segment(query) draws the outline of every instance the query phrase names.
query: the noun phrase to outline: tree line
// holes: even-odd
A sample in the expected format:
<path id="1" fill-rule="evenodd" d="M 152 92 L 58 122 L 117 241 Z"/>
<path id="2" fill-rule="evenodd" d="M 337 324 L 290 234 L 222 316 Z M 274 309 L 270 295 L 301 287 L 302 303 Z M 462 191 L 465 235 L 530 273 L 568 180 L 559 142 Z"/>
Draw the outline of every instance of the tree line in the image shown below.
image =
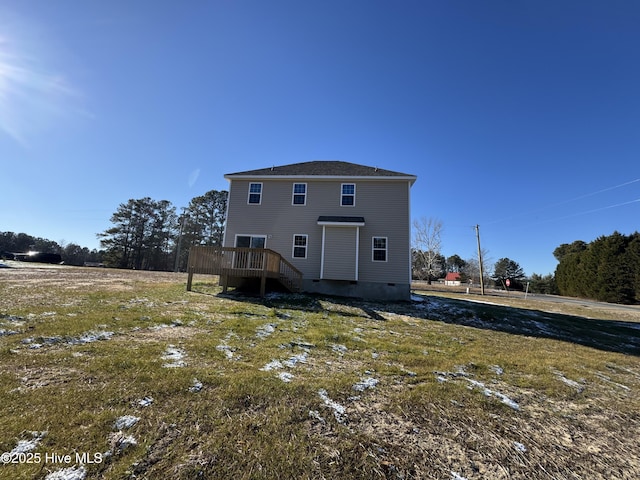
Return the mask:
<path id="1" fill-rule="evenodd" d="M 554 250 L 554 255 L 559 262 L 555 272 L 555 279 L 560 295 L 588 298 L 613 303 L 634 304 L 640 302 L 640 233 L 636 232 L 630 235 L 624 235 L 616 231 L 612 235 L 600 237 L 589 243 L 582 241 L 576 241 L 570 244 L 563 244 Z"/>
<path id="2" fill-rule="evenodd" d="M 155 201 L 149 197 L 138 199 L 130 199 L 127 203 L 120 204 L 111 218 L 112 227 L 97 235 L 104 251 L 103 260 L 106 266 L 131 269 L 158 270 L 185 270 L 190 246 L 198 245 L 216 246 L 222 244 L 227 207 L 228 191 L 211 190 L 203 195 L 195 197 L 181 213 L 177 213 L 176 207 L 166 200 Z"/>
<path id="3" fill-rule="evenodd" d="M 95 249 L 90 250 L 75 243 L 60 243 L 50 240 L 38 237 L 34 237 L 25 233 L 17 233 L 16 232 L 0 232 L 0 253 L 3 258 L 8 258 L 13 259 L 16 253 L 26 253 L 31 251 L 38 252 L 44 252 L 59 255 L 63 264 L 81 266 L 88 262 L 93 263 L 100 263 L 102 260 L 102 252 Z"/>
<path id="4" fill-rule="evenodd" d="M 36 251 L 60 255 L 62 263 L 69 265 L 99 264 L 108 267 L 153 270 L 186 270 L 189 248 L 194 245 L 206 245 L 211 246 L 222 245 L 223 235 L 226 218 L 228 191 L 211 190 L 203 195 L 195 197 L 178 214 L 176 207 L 168 200 L 155 200 L 148 197 L 133 199 L 119 205 L 110 218 L 112 227 L 96 235 L 100 241 L 100 250 L 90 250 L 74 243 L 67 244 L 33 236 L 24 233 L 0 232 L 0 254 L 5 258 L 13 258 L 14 254 Z"/>

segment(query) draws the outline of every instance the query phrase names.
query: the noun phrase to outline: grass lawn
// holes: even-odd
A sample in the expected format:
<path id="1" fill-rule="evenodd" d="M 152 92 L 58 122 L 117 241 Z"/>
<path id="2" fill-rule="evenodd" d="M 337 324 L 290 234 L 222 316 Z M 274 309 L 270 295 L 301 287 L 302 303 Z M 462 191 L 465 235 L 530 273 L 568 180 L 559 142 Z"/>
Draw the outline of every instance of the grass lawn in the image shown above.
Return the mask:
<path id="1" fill-rule="evenodd" d="M 534 479 L 631 479 L 640 477 L 640 313 L 619 313 L 591 308 L 587 313 L 529 300 L 504 300 L 418 291 L 410 303 L 379 303 L 301 295 L 270 295 L 263 299 L 235 294 L 222 295 L 216 277 L 196 276 L 193 292 L 185 292 L 186 274 L 34 266 L 0 269 L 0 450 L 6 463 L 0 465 L 0 479 L 278 479 Z"/>

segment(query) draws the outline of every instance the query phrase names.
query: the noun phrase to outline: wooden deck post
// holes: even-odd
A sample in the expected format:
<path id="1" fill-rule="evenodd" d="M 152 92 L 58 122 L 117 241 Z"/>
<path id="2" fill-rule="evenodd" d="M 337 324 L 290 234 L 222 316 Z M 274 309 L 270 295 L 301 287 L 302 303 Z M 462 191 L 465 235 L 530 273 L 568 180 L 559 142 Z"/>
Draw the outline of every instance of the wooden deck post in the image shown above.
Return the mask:
<path id="1" fill-rule="evenodd" d="M 188 269 L 188 276 L 186 289 L 187 291 L 191 291 L 192 289 L 192 284 L 193 274 L 193 270 L 190 265 Z"/>
<path id="2" fill-rule="evenodd" d="M 260 289 L 260 296 L 263 297 L 265 296 L 266 288 L 266 282 L 268 270 L 268 259 L 265 251 L 262 254 L 262 271 Z"/>

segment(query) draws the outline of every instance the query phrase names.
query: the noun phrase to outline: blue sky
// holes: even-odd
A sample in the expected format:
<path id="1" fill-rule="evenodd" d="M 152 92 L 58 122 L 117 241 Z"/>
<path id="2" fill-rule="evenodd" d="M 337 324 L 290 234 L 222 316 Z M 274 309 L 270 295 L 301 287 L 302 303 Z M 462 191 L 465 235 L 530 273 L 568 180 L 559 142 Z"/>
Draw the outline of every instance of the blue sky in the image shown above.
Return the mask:
<path id="1" fill-rule="evenodd" d="M 473 225 L 480 225 L 482 245 L 493 262 L 505 256 L 519 263 L 527 273 L 552 273 L 556 266 L 552 251 L 562 243 L 592 239 L 618 231 L 629 235 L 640 228 L 640 3 L 631 1 L 402 1 L 352 0 L 157 1 L 6 0 L 0 4 L 0 229 L 98 248 L 96 234 L 110 228 L 109 216 L 130 198 L 167 199 L 179 208 L 210 189 L 227 189 L 224 173 L 312 160 L 344 160 L 418 175 L 412 191 L 412 217 L 433 217 L 443 221 L 443 254 L 472 258 L 477 250 Z"/>

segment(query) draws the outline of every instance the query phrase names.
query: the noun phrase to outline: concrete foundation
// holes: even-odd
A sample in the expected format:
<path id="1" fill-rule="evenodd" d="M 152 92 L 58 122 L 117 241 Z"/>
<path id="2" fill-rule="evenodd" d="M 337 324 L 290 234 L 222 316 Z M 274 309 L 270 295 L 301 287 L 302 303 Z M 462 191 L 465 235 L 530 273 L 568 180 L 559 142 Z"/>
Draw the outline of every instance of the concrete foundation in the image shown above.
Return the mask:
<path id="1" fill-rule="evenodd" d="M 313 293 L 367 299 L 365 300 L 388 301 L 406 301 L 410 300 L 410 284 L 396 284 L 372 282 L 347 281 L 333 280 L 321 280 L 303 279 L 302 286 L 302 290 L 309 293 Z"/>

